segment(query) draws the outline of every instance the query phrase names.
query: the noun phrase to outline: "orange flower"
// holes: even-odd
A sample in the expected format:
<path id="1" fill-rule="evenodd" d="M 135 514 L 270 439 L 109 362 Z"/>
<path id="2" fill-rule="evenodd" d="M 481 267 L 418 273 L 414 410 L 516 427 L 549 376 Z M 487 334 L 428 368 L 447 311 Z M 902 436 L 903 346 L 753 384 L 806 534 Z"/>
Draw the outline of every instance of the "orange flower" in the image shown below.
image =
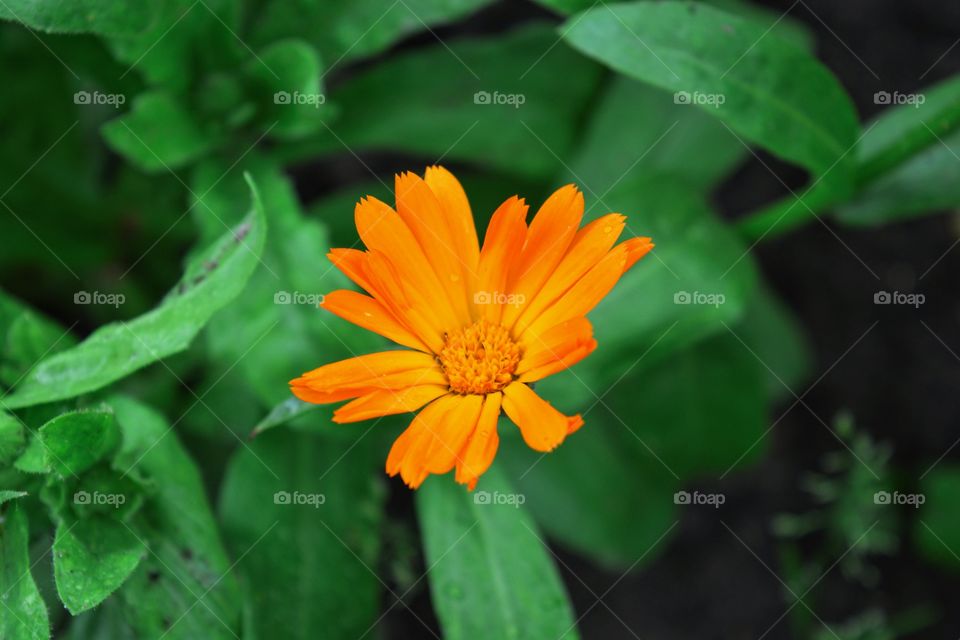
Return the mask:
<path id="1" fill-rule="evenodd" d="M 395 177 L 396 210 L 372 197 L 363 198 L 355 207 L 356 226 L 367 250 L 334 249 L 328 254 L 333 264 L 370 295 L 342 289 L 326 295 L 322 308 L 408 348 L 360 356 L 323 366 L 290 382 L 295 396 L 313 404 L 353 400 L 335 411 L 334 422 L 346 423 L 422 409 L 392 446 L 385 470 L 416 489 L 429 474 L 444 474 L 456 468 L 455 480 L 471 489 L 493 461 L 498 445 L 497 425 L 501 410 L 518 426 L 526 443 L 535 450 L 549 452 L 584 423 L 579 416 L 564 416 L 533 391 L 529 384 L 574 365 L 593 351 L 597 344 L 585 315 L 611 290 L 622 274 L 653 248 L 649 238 L 634 238 L 613 246 L 625 226 L 625 217 L 611 212 L 579 229 L 584 210 L 584 196 L 571 184 L 553 192 L 527 226 L 527 206 L 521 198 L 511 197 L 494 212 L 481 249 L 469 204 L 462 186 L 451 173 L 440 167 L 429 167 L 423 179 L 409 172 Z"/>

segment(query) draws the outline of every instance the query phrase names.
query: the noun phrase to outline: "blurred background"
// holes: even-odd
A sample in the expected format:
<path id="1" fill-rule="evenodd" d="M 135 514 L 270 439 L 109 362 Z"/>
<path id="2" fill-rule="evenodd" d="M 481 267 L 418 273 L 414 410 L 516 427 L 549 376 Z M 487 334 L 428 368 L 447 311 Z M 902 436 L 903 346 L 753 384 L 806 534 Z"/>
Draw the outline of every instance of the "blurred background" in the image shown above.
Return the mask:
<path id="1" fill-rule="evenodd" d="M 170 360 L 177 379 L 154 367 L 128 382 L 128 389 L 162 408 L 196 459 L 215 504 L 237 442 L 218 422 L 243 437 L 286 393 L 286 380 L 366 344 L 337 321 L 309 330 L 310 313 L 275 318 L 282 328 L 259 342 L 277 307 L 263 301 L 280 291 L 322 292 L 341 284 L 319 267 L 329 246 L 354 246 L 353 203 L 367 193 L 389 201 L 393 174 L 440 162 L 463 180 L 481 230 L 496 204 L 516 193 L 536 207 L 552 189 L 570 180 L 584 188 L 589 219 L 614 209 L 630 216 L 630 235 L 652 235 L 658 247 L 596 312 L 596 360 L 542 385 L 542 393 L 562 410 L 583 413 L 588 426 L 545 459 L 506 437 L 499 455 L 550 546 L 583 638 L 866 639 L 957 638 L 960 555 L 960 392 L 959 218 L 960 140 L 938 139 L 918 162 L 840 206 L 812 212 L 793 230 L 741 237 L 734 226 L 751 213 L 806 189 L 815 177 L 702 110 L 676 101 L 675 93 L 617 72 L 565 41 L 571 12 L 594 3 L 479 0 L 407 15 L 404 3 L 362 3 L 369 10 L 352 20 L 275 2 L 196 4 L 151 47 L 128 37 L 41 33 L 10 22 L 0 25 L 3 77 L 0 179 L 0 281 L 5 291 L 83 338 L 101 325 L 142 315 L 167 293 L 197 242 L 217 237 L 243 213 L 242 171 L 251 172 L 270 204 L 295 212 L 271 221 L 268 266 L 280 271 L 281 284 L 264 277 L 227 317 L 217 316 L 197 347 Z M 848 93 L 862 124 L 892 108 L 877 93 L 919 94 L 960 72 L 960 4 L 931 0 L 706 2 L 755 20 L 774 36 L 811 50 Z M 373 634 L 383 638 L 427 637 L 424 625 L 443 635 L 425 579 L 413 495 L 397 482 L 380 482 L 376 572 L 403 600 L 373 595 L 382 618 Z M 289 87 L 257 64 L 281 66 L 322 100 L 295 113 L 268 97 Z M 273 43 L 301 36 L 318 52 L 319 67 Z M 77 304 L 78 292 L 122 294 L 123 304 Z M 399 423 L 370 445 L 375 474 Z M 921 304 L 876 304 L 883 292 L 922 296 Z M 720 295 L 718 306 L 683 303 L 684 294 Z M 304 417 L 296 428 L 310 432 L 329 427 Z M 802 68 L 776 82 L 806 83 Z M 202 407 L 193 402 L 193 390 L 212 392 Z M 78 92 L 115 98 L 78 103 Z"/>

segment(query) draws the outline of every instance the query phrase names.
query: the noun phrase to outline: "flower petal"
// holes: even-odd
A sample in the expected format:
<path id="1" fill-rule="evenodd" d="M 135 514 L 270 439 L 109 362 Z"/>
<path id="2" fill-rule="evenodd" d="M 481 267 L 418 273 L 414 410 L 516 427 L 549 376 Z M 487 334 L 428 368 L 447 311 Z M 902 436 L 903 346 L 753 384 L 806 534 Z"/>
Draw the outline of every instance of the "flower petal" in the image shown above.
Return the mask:
<path id="1" fill-rule="evenodd" d="M 575 236 L 566 254 L 540 290 L 535 293 L 532 300 L 526 305 L 513 328 L 517 336 L 548 307 L 567 291 L 608 253 L 624 229 L 627 218 L 619 214 L 613 213 L 601 217 L 582 228 Z"/>
<path id="2" fill-rule="evenodd" d="M 519 334 L 521 338 L 540 333 L 553 326 L 574 318 L 584 316 L 592 310 L 611 290 L 623 274 L 628 265 L 628 258 L 634 257 L 637 252 L 636 244 L 627 241 L 615 247 L 562 296 L 541 314 Z"/>
<path id="3" fill-rule="evenodd" d="M 329 364 L 309 372 L 290 382 L 292 392 L 303 401 L 322 404 L 341 401 L 381 389 L 402 389 L 407 387 L 428 384 L 446 385 L 446 377 L 431 355 L 415 351 L 397 350 L 365 355 Z"/>
<path id="4" fill-rule="evenodd" d="M 507 415 L 520 429 L 524 440 L 532 449 L 540 451 L 551 451 L 562 442 L 570 430 L 571 420 L 578 420 L 578 416 L 571 418 L 560 413 L 525 384 L 520 382 L 515 382 L 504 388 L 503 408 Z"/>
<path id="5" fill-rule="evenodd" d="M 476 291 L 474 298 L 478 316 L 493 322 L 500 322 L 502 306 L 497 300 L 498 296 L 506 295 L 508 279 L 513 266 L 519 255 L 525 241 L 526 231 L 525 220 L 528 208 L 522 199 L 515 196 L 505 201 L 494 213 L 487 228 L 483 246 L 480 255 Z"/>
<path id="6" fill-rule="evenodd" d="M 461 458 L 456 466 L 455 478 L 457 483 L 466 484 L 471 491 L 475 488 L 478 478 L 487 471 L 494 459 L 499 443 L 497 429 L 502 400 L 502 393 L 497 392 L 485 396 L 482 408 L 476 426 L 463 451 Z"/>
<path id="7" fill-rule="evenodd" d="M 426 352 L 430 349 L 412 332 L 399 321 L 390 311 L 374 298 L 349 290 L 339 290 L 327 294 L 320 306 L 334 314 L 354 324 L 379 334 L 399 344 L 418 350 Z"/>
<path id="8" fill-rule="evenodd" d="M 572 366 L 590 354 L 597 347 L 597 342 L 593 338 L 592 324 L 585 318 L 581 317 L 560 324 L 539 335 L 532 336 L 527 339 L 523 357 L 518 364 L 516 373 L 520 382 L 533 382 L 563 370 Z"/>
<path id="9" fill-rule="evenodd" d="M 435 439 L 435 435 L 449 419 L 460 405 L 461 396 L 449 394 L 439 398 L 425 407 L 414 419 L 412 423 L 395 442 L 387 459 L 387 473 L 392 476 L 400 474 L 405 483 L 412 488 L 417 488 L 430 473 L 428 469 L 429 461 L 428 454 Z"/>
<path id="10" fill-rule="evenodd" d="M 355 210 L 356 225 L 361 238 L 369 250 L 381 252 L 396 270 L 405 292 L 415 294 L 414 303 L 428 301 L 438 329 L 448 331 L 457 328 L 461 322 L 445 289 L 441 284 L 433 268 L 407 224 L 392 208 L 375 198 L 368 196 L 357 204 Z"/>
<path id="11" fill-rule="evenodd" d="M 530 223 L 522 253 L 510 277 L 508 293 L 513 294 L 522 303 L 504 308 L 502 323 L 511 328 L 525 306 L 523 302 L 530 302 L 553 272 L 566 253 L 578 230 L 584 211 L 584 199 L 582 194 L 574 185 L 567 185 L 557 190 L 546 200 Z"/>
<path id="12" fill-rule="evenodd" d="M 430 166 L 426 170 L 424 179 L 439 201 L 449 225 L 458 254 L 468 266 L 467 275 L 471 277 L 467 280 L 468 291 L 471 291 L 479 260 L 479 250 L 478 237 L 469 202 L 462 186 L 452 173 L 440 166 Z"/>
<path id="13" fill-rule="evenodd" d="M 444 385 L 420 385 L 398 390 L 383 390 L 375 391 L 359 397 L 336 410 L 333 415 L 333 422 L 338 423 L 348 423 L 361 421 L 371 418 L 415 411 L 424 405 L 448 393 L 450 389 Z"/>

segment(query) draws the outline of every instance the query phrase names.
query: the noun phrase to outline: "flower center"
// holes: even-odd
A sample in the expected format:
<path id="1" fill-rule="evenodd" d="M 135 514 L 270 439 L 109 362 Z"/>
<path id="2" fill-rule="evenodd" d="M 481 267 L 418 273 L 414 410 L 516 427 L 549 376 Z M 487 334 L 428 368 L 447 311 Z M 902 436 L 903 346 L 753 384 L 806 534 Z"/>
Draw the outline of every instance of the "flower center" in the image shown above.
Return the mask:
<path id="1" fill-rule="evenodd" d="M 439 354 L 439 361 L 446 375 L 451 391 L 461 394 L 485 394 L 499 391 L 513 380 L 513 375 L 520 358 L 520 347 L 513 341 L 505 327 L 485 320 L 481 320 L 446 336 L 444 345 Z"/>

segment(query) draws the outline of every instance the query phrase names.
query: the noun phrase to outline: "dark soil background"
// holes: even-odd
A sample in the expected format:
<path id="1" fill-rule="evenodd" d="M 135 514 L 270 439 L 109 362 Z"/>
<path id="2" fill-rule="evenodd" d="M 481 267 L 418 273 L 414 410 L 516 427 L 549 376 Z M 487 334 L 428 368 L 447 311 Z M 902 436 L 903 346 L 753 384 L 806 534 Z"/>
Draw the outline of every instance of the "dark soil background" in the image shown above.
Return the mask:
<path id="1" fill-rule="evenodd" d="M 792 634 L 789 616 L 780 619 L 794 601 L 780 582 L 783 572 L 770 522 L 779 513 L 809 509 L 812 502 L 796 481 L 804 472 L 819 469 L 823 455 L 843 447 L 814 414 L 830 425 L 841 411 L 850 411 L 858 429 L 893 447 L 892 465 L 910 484 L 949 449 L 946 460 L 960 460 L 960 446 L 952 450 L 960 431 L 960 301 L 955 293 L 956 274 L 960 268 L 960 249 L 951 251 L 959 233 L 953 215 L 946 212 L 873 230 L 844 228 L 825 218 L 756 248 L 755 255 L 770 284 L 805 326 L 815 359 L 811 383 L 829 371 L 771 430 L 767 454 L 760 463 L 712 485 L 727 496 L 727 504 L 719 511 L 693 509 L 685 511 L 664 552 L 629 576 L 602 570 L 559 547 L 560 569 L 574 603 L 583 639 L 800 639 Z M 866 121 L 884 108 L 873 103 L 875 91 L 911 93 L 960 72 L 960 2 L 945 0 L 778 0 L 759 3 L 807 25 L 816 36 L 818 57 L 839 77 Z M 909 522 L 904 522 L 900 553 L 877 561 L 883 575 L 875 589 L 866 589 L 845 579 L 838 569 L 831 570 L 808 596 L 817 616 L 833 628 L 867 609 L 878 608 L 893 616 L 920 604 L 932 612 L 923 630 L 904 637 L 928 640 L 960 638 L 960 607 L 955 606 L 960 578 L 919 559 L 912 550 Z M 752 159 L 714 195 L 719 210 L 730 220 L 786 194 L 782 181 L 796 190 L 807 180 L 801 173 L 764 158 L 780 178 Z M 438 31 L 439 38 L 502 30 L 530 18 L 558 19 L 530 3 L 507 0 L 462 23 Z M 386 617 L 385 638 L 425 637 L 425 630 L 408 609 L 438 630 L 424 582 Z M 922 308 L 873 305 L 873 293 L 879 290 L 916 291 L 927 296 Z M 366 179 L 366 168 L 351 160 L 327 173 L 333 183 Z M 400 491 L 389 505 L 394 516 L 412 517 L 410 495 Z M 405 168 L 401 158 L 368 158 L 374 167 L 389 170 Z M 792 398 L 772 410 L 771 425 L 794 403 Z M 423 34 L 397 48 L 426 44 L 433 36 Z M 315 197 L 325 189 L 315 183 L 303 186 L 305 195 Z M 835 637 L 822 626 L 817 632 Z M 808 388 L 793 389 L 803 397 Z"/>

